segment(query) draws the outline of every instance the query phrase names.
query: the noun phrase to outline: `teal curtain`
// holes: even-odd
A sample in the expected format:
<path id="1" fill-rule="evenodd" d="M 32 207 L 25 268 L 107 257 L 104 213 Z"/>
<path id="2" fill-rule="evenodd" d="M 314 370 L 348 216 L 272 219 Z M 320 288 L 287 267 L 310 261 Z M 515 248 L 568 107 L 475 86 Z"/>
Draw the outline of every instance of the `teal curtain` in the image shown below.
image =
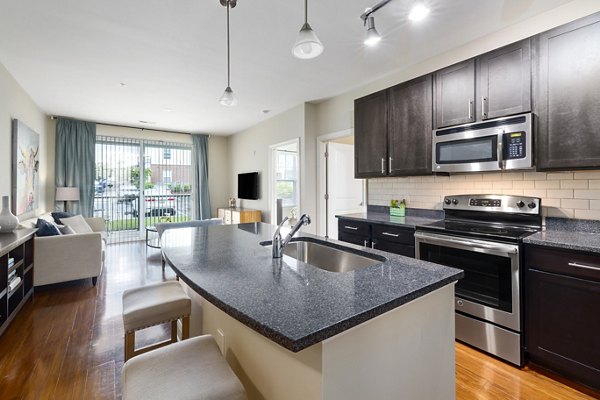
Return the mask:
<path id="1" fill-rule="evenodd" d="M 194 215 L 196 219 L 201 220 L 211 218 L 211 208 L 208 183 L 208 135 L 192 134 L 192 163 L 194 184 L 193 189 L 193 199 Z"/>
<path id="2" fill-rule="evenodd" d="M 55 181 L 56 187 L 78 187 L 80 192 L 80 201 L 69 203 L 69 211 L 87 217 L 93 216 L 95 167 L 96 124 L 63 118 L 58 118 L 56 128 L 55 155 Z M 57 209 L 62 209 L 64 202 L 56 202 Z"/>

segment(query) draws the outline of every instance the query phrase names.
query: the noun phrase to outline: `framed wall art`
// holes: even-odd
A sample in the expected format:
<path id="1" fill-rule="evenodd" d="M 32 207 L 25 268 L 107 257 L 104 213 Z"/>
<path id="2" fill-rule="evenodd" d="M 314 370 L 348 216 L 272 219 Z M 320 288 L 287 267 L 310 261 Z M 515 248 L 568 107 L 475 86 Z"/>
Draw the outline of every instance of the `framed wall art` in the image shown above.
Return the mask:
<path id="1" fill-rule="evenodd" d="M 40 158 L 39 149 L 40 138 L 39 134 L 17 119 L 13 119 L 12 124 L 12 212 L 22 220 L 34 216 L 40 204 L 39 174 Z"/>

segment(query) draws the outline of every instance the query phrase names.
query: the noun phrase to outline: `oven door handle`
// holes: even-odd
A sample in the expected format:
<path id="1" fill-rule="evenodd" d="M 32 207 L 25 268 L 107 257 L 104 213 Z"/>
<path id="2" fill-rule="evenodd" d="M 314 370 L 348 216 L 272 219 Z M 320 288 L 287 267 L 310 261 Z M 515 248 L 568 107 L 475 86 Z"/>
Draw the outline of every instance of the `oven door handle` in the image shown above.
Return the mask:
<path id="1" fill-rule="evenodd" d="M 518 254 L 519 250 L 518 246 L 516 245 L 468 239 L 428 233 L 416 232 L 415 235 L 416 244 L 421 243 L 425 243 L 463 249 L 486 253 L 507 255 Z"/>

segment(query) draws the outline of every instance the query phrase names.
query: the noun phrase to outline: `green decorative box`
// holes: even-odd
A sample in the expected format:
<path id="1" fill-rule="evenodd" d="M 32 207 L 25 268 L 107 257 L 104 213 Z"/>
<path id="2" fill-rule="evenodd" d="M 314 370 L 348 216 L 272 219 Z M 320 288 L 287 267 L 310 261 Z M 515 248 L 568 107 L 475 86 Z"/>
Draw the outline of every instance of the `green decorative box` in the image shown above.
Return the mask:
<path id="1" fill-rule="evenodd" d="M 404 207 L 391 207 L 389 208 L 390 212 L 390 216 L 403 217 L 405 216 L 405 212 L 406 208 Z"/>

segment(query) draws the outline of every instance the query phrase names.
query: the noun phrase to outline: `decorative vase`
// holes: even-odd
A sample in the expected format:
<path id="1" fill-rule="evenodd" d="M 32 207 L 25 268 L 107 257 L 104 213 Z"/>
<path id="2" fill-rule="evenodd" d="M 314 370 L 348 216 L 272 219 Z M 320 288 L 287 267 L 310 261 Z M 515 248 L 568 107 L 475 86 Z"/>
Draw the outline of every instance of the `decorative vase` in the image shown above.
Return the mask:
<path id="1" fill-rule="evenodd" d="M 2 196 L 2 209 L 0 212 L 0 233 L 4 233 L 13 232 L 16 228 L 19 222 L 18 218 L 11 213 L 9 206 L 9 196 Z"/>

